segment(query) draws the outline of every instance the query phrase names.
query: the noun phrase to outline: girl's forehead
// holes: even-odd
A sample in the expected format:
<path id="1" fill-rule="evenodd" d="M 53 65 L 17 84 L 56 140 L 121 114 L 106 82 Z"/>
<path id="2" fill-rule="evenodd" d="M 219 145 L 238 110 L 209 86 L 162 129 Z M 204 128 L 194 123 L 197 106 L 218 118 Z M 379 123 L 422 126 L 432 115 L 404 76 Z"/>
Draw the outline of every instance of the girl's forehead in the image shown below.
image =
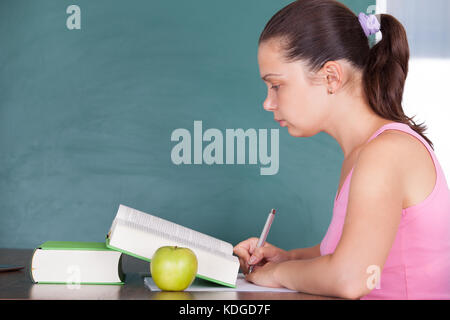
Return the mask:
<path id="1" fill-rule="evenodd" d="M 263 77 L 267 74 L 281 74 L 286 73 L 289 69 L 289 64 L 284 62 L 279 49 L 273 46 L 265 45 L 261 45 L 258 50 L 258 62 L 260 67 L 261 77 Z"/>
<path id="2" fill-rule="evenodd" d="M 271 54 L 266 55 L 265 53 L 262 53 L 258 60 L 260 69 L 261 78 L 263 78 L 267 75 L 277 75 L 281 77 L 289 78 L 295 75 L 303 74 L 308 70 L 306 64 L 300 60 L 292 62 L 287 62 L 279 56 Z"/>
<path id="3" fill-rule="evenodd" d="M 272 59 L 281 60 L 282 55 L 281 54 L 281 49 L 279 45 L 274 41 L 269 41 L 262 43 L 258 48 L 258 57 L 262 59 Z"/>

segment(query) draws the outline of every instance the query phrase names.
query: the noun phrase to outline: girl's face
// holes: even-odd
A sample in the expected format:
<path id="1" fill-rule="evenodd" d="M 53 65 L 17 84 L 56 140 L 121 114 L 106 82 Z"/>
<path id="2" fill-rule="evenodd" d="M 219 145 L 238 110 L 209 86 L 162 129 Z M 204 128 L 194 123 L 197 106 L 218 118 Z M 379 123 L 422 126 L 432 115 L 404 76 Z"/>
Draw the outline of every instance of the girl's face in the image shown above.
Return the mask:
<path id="1" fill-rule="evenodd" d="M 277 41 L 269 41 L 261 44 L 258 50 L 258 60 L 261 76 L 268 87 L 268 93 L 263 105 L 264 109 L 274 113 L 274 119 L 279 122 L 282 127 L 287 127 L 290 134 L 295 137 L 309 137 L 315 135 L 320 132 L 324 122 L 329 115 L 329 102 L 328 93 L 325 80 L 326 76 L 321 77 L 319 73 L 314 79 L 312 75 L 308 77 L 306 65 L 300 61 L 289 63 L 284 62 L 279 49 L 279 45 Z"/>

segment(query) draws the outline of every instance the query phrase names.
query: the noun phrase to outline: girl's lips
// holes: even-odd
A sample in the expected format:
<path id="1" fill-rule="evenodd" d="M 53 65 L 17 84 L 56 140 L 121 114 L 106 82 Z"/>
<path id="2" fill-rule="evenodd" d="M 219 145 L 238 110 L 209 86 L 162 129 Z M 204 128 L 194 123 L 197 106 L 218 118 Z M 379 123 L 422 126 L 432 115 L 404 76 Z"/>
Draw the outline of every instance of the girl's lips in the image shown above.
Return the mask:
<path id="1" fill-rule="evenodd" d="M 286 121 L 282 120 L 277 120 L 276 119 L 277 123 L 278 121 L 281 127 L 286 127 L 287 125 Z"/>

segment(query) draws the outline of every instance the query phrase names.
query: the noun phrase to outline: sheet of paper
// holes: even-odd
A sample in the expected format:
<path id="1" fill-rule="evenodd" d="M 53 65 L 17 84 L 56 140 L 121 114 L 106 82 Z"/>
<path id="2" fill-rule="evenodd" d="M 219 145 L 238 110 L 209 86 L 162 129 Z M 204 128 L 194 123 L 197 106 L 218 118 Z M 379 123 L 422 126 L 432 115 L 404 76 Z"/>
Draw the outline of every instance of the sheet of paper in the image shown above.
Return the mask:
<path id="1" fill-rule="evenodd" d="M 297 292 L 286 288 L 275 288 L 259 286 L 249 282 L 245 280 L 245 276 L 241 273 L 239 273 L 237 279 L 236 288 L 232 288 L 217 284 L 203 279 L 197 278 L 194 281 L 185 291 L 223 291 L 221 292 L 227 291 L 236 292 L 236 291 L 259 292 Z M 156 285 L 151 277 L 145 277 L 144 282 L 147 288 L 148 288 L 152 291 L 162 291 Z"/>

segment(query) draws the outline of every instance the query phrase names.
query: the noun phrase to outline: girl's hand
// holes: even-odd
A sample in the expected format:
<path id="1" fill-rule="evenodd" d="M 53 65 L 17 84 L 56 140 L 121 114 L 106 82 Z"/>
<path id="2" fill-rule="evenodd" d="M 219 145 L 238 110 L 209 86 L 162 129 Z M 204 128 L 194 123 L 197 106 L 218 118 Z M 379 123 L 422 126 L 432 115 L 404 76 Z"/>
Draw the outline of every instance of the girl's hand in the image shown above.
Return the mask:
<path id="1" fill-rule="evenodd" d="M 253 264 L 253 271 L 255 271 L 269 262 L 274 262 L 276 263 L 288 260 L 290 259 L 289 254 L 287 251 L 276 247 L 266 242 L 265 242 L 263 246 L 259 248 L 256 248 L 258 240 L 258 238 L 254 237 L 241 242 L 234 247 L 233 251 L 239 258 L 241 268 L 244 274 L 247 274 L 249 270 L 249 266 Z"/>
<path id="2" fill-rule="evenodd" d="M 254 267 L 251 273 L 246 274 L 245 279 L 248 281 L 260 286 L 279 288 L 284 287 L 278 283 L 275 279 L 274 274 L 275 269 L 279 263 L 270 262 L 266 262 L 263 266 L 258 267 Z"/>

